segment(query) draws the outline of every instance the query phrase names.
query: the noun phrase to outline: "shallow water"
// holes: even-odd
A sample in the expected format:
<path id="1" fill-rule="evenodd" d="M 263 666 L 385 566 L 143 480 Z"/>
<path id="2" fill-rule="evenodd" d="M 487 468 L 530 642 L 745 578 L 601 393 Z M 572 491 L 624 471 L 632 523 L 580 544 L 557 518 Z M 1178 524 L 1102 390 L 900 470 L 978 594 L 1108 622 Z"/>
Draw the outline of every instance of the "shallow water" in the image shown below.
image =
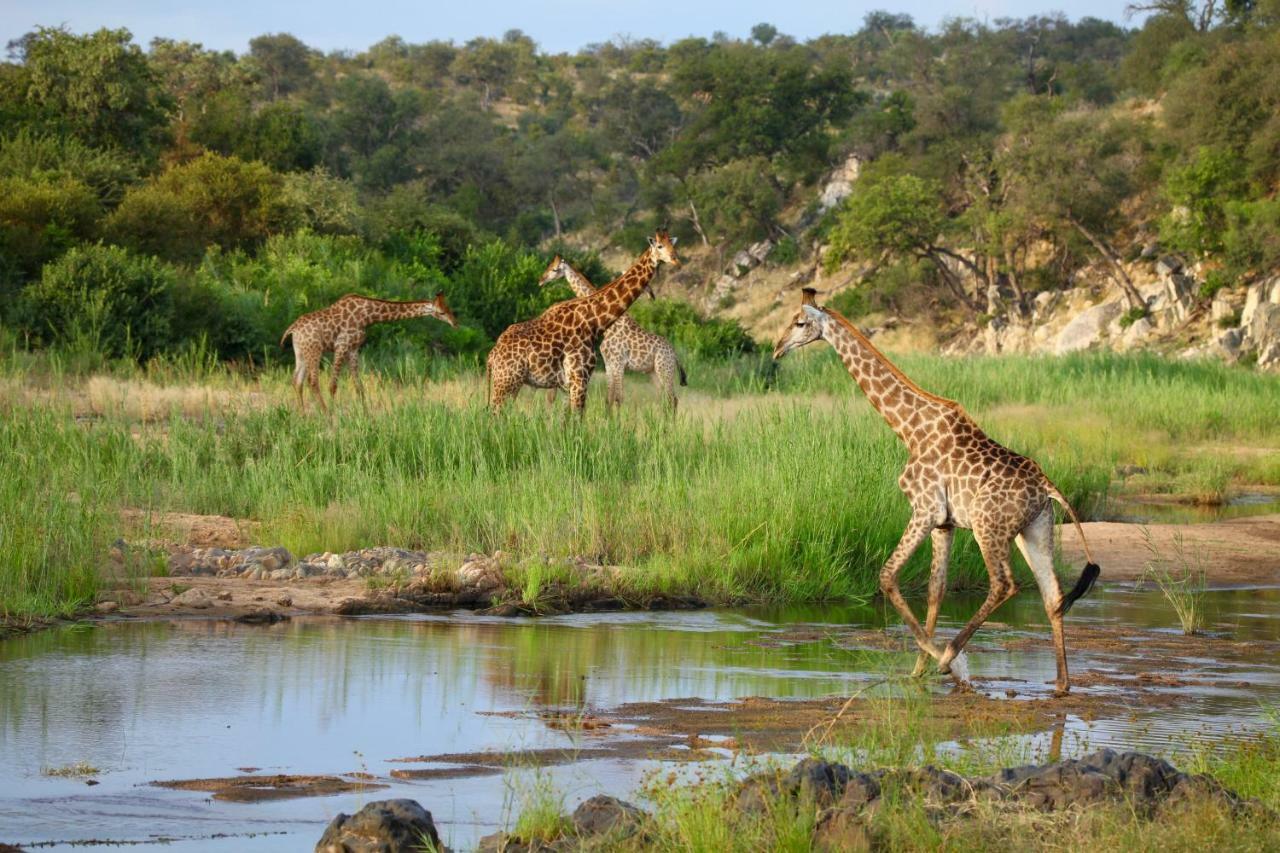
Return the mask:
<path id="1" fill-rule="evenodd" d="M 1119 497 L 1106 501 L 1095 514 L 1096 520 L 1141 524 L 1188 524 L 1214 522 L 1232 519 L 1280 513 L 1280 495 L 1267 492 L 1249 492 L 1234 495 L 1217 504 L 1200 504 L 1132 497 Z"/>
<path id="2" fill-rule="evenodd" d="M 488 749 L 573 748 L 576 739 L 534 717 L 489 714 L 565 707 L 606 710 L 625 702 L 692 697 L 720 700 L 749 696 L 794 697 L 844 695 L 879 680 L 887 670 L 909 669 L 913 654 L 848 649 L 823 631 L 898 624 L 879 607 L 843 606 L 666 613 L 608 613 L 537 619 L 498 619 L 467 614 L 359 619 L 309 618 L 262 628 L 205 620 L 113 624 L 50 631 L 0 643 L 0 841 L 19 844 L 97 839 L 138 842 L 167 839 L 178 849 L 309 850 L 330 818 L 375 799 L 402 796 L 418 799 L 433 813 L 447 843 L 464 849 L 504 824 L 536 771 L 515 769 L 502 776 L 407 782 L 386 778 L 397 757 Z M 1181 697 L 1175 709 L 1148 711 L 1139 706 L 1115 719 L 1066 723 L 1079 750 L 1107 745 L 1167 747 L 1189 737 L 1214 739 L 1264 724 L 1266 704 L 1280 702 L 1280 661 L 1225 662 L 1189 653 L 1176 660 L 1177 672 L 1212 685 L 1171 689 Z M 166 790 L 146 785 L 155 780 L 234 775 L 243 767 L 302 774 L 373 773 L 392 787 L 360 793 L 249 804 L 214 801 L 206 793 Z M 1280 590 L 1232 590 L 1207 593 L 1210 628 L 1240 639 L 1280 640 Z M 983 687 L 998 696 L 1010 685 L 1026 696 L 1047 692 L 1055 670 L 1048 642 L 1017 653 L 981 647 L 985 631 L 976 635 L 971 674 L 995 678 Z M 570 805 L 599 791 L 629 796 L 657 761 L 609 758 L 544 769 Z M 1110 588 L 1078 603 L 1070 622 L 1173 630 L 1172 615 L 1156 593 Z M 1024 594 L 998 611 L 992 634 L 1044 629 L 1039 599 Z M 97 766 L 96 786 L 41 772 L 81 761 Z M 806 627 L 818 628 L 816 641 L 761 645 L 774 634 Z M 943 624 L 966 618 L 977 602 L 954 597 Z M 1072 671 L 1111 664 L 1075 651 Z"/>

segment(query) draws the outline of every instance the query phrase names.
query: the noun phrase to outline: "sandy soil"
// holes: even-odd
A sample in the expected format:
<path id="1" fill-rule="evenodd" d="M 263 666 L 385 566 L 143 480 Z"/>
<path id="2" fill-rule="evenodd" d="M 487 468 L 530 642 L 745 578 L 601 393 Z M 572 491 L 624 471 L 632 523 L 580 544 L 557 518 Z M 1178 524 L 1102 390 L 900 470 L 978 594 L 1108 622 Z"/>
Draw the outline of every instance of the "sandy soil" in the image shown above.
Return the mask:
<path id="1" fill-rule="evenodd" d="M 1204 570 L 1207 582 L 1213 585 L 1280 585 L 1280 513 L 1186 525 L 1162 524 L 1145 525 L 1111 522 L 1090 522 L 1083 524 L 1086 539 L 1102 571 L 1101 582 L 1133 581 L 1140 579 L 1155 558 L 1176 575 L 1180 573 L 1183 560 L 1194 571 Z M 1068 525 L 1059 529 L 1064 559 L 1072 565 L 1081 565 L 1086 558 L 1078 536 Z"/>

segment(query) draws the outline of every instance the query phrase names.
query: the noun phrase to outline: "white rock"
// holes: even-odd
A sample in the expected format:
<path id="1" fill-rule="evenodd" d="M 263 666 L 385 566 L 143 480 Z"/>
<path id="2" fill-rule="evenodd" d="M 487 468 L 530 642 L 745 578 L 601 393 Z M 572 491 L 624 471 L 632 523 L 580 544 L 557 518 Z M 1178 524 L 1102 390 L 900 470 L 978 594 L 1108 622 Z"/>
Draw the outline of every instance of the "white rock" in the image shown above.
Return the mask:
<path id="1" fill-rule="evenodd" d="M 1055 341 L 1054 350 L 1055 354 L 1063 354 L 1091 348 L 1101 342 L 1104 331 L 1112 320 L 1122 312 L 1121 302 L 1113 301 L 1094 306 L 1077 315 L 1062 330 Z"/>
<path id="2" fill-rule="evenodd" d="M 171 604 L 187 607 L 194 609 L 202 609 L 210 607 L 212 602 L 206 593 L 197 588 L 193 588 L 187 590 L 170 600 Z"/>
<path id="3" fill-rule="evenodd" d="M 1234 308 L 1229 301 L 1219 294 L 1213 300 L 1211 304 L 1211 319 L 1215 324 L 1223 320 L 1232 318 L 1234 315 Z"/>
<path id="4" fill-rule="evenodd" d="M 1251 325 L 1253 316 L 1257 309 L 1258 305 L 1263 302 L 1264 282 L 1258 282 L 1251 286 L 1247 289 L 1245 303 L 1241 315 L 1241 326 L 1247 330 Z"/>
<path id="5" fill-rule="evenodd" d="M 1127 350 L 1136 348 L 1155 331 L 1155 327 L 1148 317 L 1143 317 L 1130 324 L 1122 333 L 1120 339 L 1120 349 Z"/>

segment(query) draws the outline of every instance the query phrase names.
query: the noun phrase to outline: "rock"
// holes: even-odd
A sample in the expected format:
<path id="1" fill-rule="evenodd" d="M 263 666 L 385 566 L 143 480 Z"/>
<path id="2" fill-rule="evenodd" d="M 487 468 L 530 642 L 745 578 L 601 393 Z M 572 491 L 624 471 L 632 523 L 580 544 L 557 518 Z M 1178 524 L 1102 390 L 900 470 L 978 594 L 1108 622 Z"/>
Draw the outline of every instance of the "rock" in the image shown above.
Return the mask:
<path id="1" fill-rule="evenodd" d="M 415 801 L 407 799 L 372 801 L 352 816 L 339 813 L 328 826 L 315 848 L 316 853 L 416 853 L 424 848 L 424 841 L 428 841 L 438 849 L 440 842 L 431 814 Z"/>
<path id="2" fill-rule="evenodd" d="M 1156 264 L 1156 271 L 1159 276 L 1164 277 L 1175 275 L 1183 270 L 1183 263 L 1177 258 L 1171 255 L 1166 255 L 1159 258 Z"/>
<path id="3" fill-rule="evenodd" d="M 1216 324 L 1220 323 L 1225 320 L 1229 320 L 1234 317 L 1235 310 L 1233 305 L 1219 293 L 1212 301 L 1210 309 L 1211 320 Z"/>
<path id="4" fill-rule="evenodd" d="M 196 588 L 187 590 L 171 599 L 169 603 L 174 605 L 196 609 L 203 609 L 208 608 L 213 604 L 206 593 L 201 590 Z"/>
<path id="5" fill-rule="evenodd" d="M 745 781 L 737 794 L 736 803 L 738 810 L 749 813 L 767 813 L 772 807 L 772 802 L 782 796 L 795 799 L 803 795 L 810 797 L 821 807 L 829 807 L 842 797 L 852 772 L 844 765 L 810 757 L 806 757 L 784 774 L 777 771 L 758 774 Z"/>
<path id="6" fill-rule="evenodd" d="M 118 602 L 110 600 L 98 602 L 94 607 L 95 612 L 102 614 L 108 614 L 113 613 L 119 610 L 120 606 Z"/>
<path id="7" fill-rule="evenodd" d="M 747 254 L 759 264 L 764 263 L 775 247 L 775 244 L 770 240 L 766 239 L 753 244 L 747 248 Z"/>
<path id="8" fill-rule="evenodd" d="M 1056 305 L 1059 297 L 1057 292 L 1046 290 L 1036 294 L 1032 301 L 1033 307 L 1033 318 L 1038 321 L 1042 321 L 1046 319 Z"/>
<path id="9" fill-rule="evenodd" d="M 1224 331 L 1214 339 L 1213 344 L 1218 353 L 1224 360 L 1233 363 L 1241 357 L 1244 338 L 1244 330 L 1236 328 Z"/>
<path id="10" fill-rule="evenodd" d="M 824 213 L 836 207 L 851 194 L 853 183 L 857 181 L 861 168 L 861 159 L 855 155 L 850 155 L 841 166 L 835 169 L 819 195 L 819 212 Z"/>
<path id="11" fill-rule="evenodd" d="M 1251 324 L 1253 316 L 1259 304 L 1269 300 L 1264 299 L 1266 285 L 1261 281 L 1247 288 L 1245 303 L 1241 313 L 1240 323 L 1243 328 L 1248 329 Z"/>
<path id="12" fill-rule="evenodd" d="M 1088 349 L 1101 342 L 1103 334 L 1109 323 L 1121 314 L 1122 308 L 1120 301 L 1111 301 L 1094 306 L 1075 316 L 1059 334 L 1054 345 L 1054 353 L 1063 354 Z"/>
<path id="13" fill-rule="evenodd" d="M 576 831 L 581 836 L 611 835 L 615 838 L 629 837 L 639 830 L 647 816 L 642 810 L 626 802 L 607 795 L 597 795 L 583 802 L 573 812 L 572 821 Z"/>
<path id="14" fill-rule="evenodd" d="M 1151 335 L 1155 332 L 1155 327 L 1147 316 L 1133 322 L 1121 333 L 1119 349 L 1127 350 L 1136 348 Z"/>
<path id="15" fill-rule="evenodd" d="M 493 559 L 479 555 L 472 555 L 458 570 L 458 580 L 463 587 L 486 591 L 496 589 L 504 585 L 505 579 L 500 567 Z"/>
<path id="16" fill-rule="evenodd" d="M 1178 320 L 1185 320 L 1194 307 L 1197 287 L 1196 281 L 1187 275 L 1173 274 L 1164 279 L 1167 301 Z"/>
<path id="17" fill-rule="evenodd" d="M 233 621 L 241 624 L 268 625 L 290 620 L 289 616 L 267 608 L 259 608 L 235 617 Z"/>
<path id="18" fill-rule="evenodd" d="M 1150 240 L 1143 243 L 1140 252 L 1140 258 L 1144 260 L 1150 260 L 1157 257 L 1159 253 L 1159 243 L 1153 240 Z"/>
<path id="19" fill-rule="evenodd" d="M 277 599 L 276 604 L 282 607 L 291 607 L 293 604 L 292 597 L 285 595 Z"/>
<path id="20" fill-rule="evenodd" d="M 287 568 L 277 569 L 273 571 L 268 571 L 263 567 L 257 571 L 263 572 L 271 581 L 278 581 L 292 579 L 295 570 Z"/>
<path id="21" fill-rule="evenodd" d="M 729 272 L 736 278 L 740 278 L 744 276 L 753 268 L 758 265 L 758 261 L 750 254 L 745 250 L 741 250 L 733 256 Z"/>

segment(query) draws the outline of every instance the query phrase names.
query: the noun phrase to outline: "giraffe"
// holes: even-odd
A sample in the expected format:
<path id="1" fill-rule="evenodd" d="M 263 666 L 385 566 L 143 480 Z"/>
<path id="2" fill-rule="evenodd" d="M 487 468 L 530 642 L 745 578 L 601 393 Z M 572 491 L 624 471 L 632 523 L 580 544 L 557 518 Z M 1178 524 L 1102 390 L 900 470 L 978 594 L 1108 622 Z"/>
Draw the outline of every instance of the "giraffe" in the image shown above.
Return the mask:
<path id="1" fill-rule="evenodd" d="M 680 267 L 673 240 L 664 229 L 649 239 L 649 246 L 623 275 L 591 294 L 556 303 L 537 317 L 508 327 L 499 337 L 487 360 L 490 387 L 489 402 L 492 409 L 498 410 L 526 384 L 539 388 L 563 388 L 568 391 L 571 410 L 584 412 L 587 388 L 595 361 L 594 347 L 601 334 L 619 318 L 649 284 L 662 262 Z"/>
<path id="2" fill-rule="evenodd" d="M 1035 462 L 1005 448 L 987 436 L 958 403 L 922 390 L 875 348 L 857 328 L 836 311 L 816 305 L 814 288 L 805 288 L 799 310 L 776 344 L 774 359 L 817 340 L 826 340 L 836 351 L 852 377 L 910 452 L 899 482 L 912 507 L 912 517 L 900 541 L 880 573 L 880 588 L 910 629 L 921 651 L 913 675 L 924 675 L 929 657 L 937 661 L 939 673 L 951 673 L 953 661 L 988 615 L 1018 591 L 1011 569 L 1010 545 L 1015 542 L 1033 572 L 1052 628 L 1057 664 L 1055 696 L 1065 696 L 1070 689 L 1062 619 L 1074 602 L 1087 593 L 1099 575 L 1075 512 Z M 932 644 L 940 604 L 945 591 L 947 567 L 955 528 L 972 529 L 988 571 L 991 586 L 984 603 L 942 652 Z M 1053 501 L 1062 505 L 1085 546 L 1087 563 L 1073 588 L 1064 595 L 1053 569 Z M 926 621 L 922 627 L 899 591 L 898 574 L 913 552 L 930 536 L 933 550 Z M 959 674 L 952 673 L 960 686 L 966 686 Z"/>
<path id="3" fill-rule="evenodd" d="M 360 377 L 358 351 L 365 341 L 367 325 L 405 318 L 432 316 L 456 328 L 456 319 L 445 302 L 443 292 L 438 292 L 433 300 L 403 301 L 390 301 L 349 294 L 342 297 L 329 307 L 299 316 L 285 331 L 281 340 L 281 346 L 292 336 L 296 364 L 293 380 L 300 408 L 306 409 L 303 387 L 304 382 L 310 386 L 321 410 L 328 411 L 320 388 L 319 369 L 322 353 L 332 350 L 334 354 L 331 370 L 330 393 L 335 399 L 339 375 L 344 365 L 348 367 L 363 404 L 364 390 Z"/>
<path id="4" fill-rule="evenodd" d="M 604 332 L 599 348 L 605 363 L 608 390 L 605 402 L 611 405 L 621 405 L 624 373 L 627 369 L 652 375 L 655 387 L 663 394 L 672 410 L 677 406 L 676 388 L 677 376 L 680 386 L 688 385 L 686 374 L 670 341 L 641 327 L 630 315 L 623 314 Z M 585 297 L 595 293 L 595 286 L 581 273 L 557 253 L 539 279 L 542 286 L 563 277 L 577 297 Z M 551 388 L 548 399 L 553 399 L 557 389 Z"/>

